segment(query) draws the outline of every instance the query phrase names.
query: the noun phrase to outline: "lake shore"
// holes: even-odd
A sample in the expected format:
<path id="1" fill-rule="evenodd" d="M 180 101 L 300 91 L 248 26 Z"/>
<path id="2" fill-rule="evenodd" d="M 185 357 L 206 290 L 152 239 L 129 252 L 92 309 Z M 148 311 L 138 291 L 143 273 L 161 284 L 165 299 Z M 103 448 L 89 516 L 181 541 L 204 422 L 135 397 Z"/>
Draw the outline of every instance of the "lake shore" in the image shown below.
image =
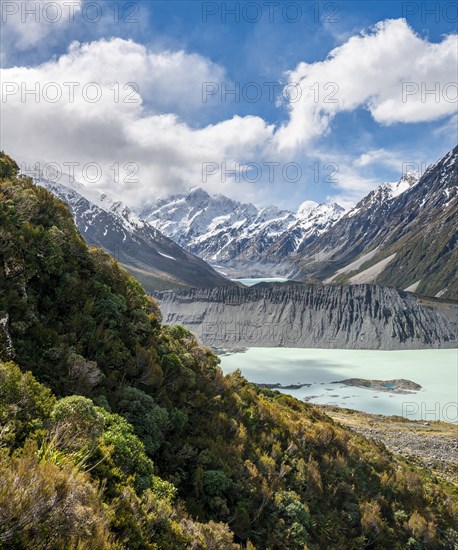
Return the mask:
<path id="1" fill-rule="evenodd" d="M 458 426 L 452 423 L 436 421 L 412 421 L 401 417 L 371 414 L 353 410 L 323 405 L 315 405 L 336 422 L 353 430 L 364 436 L 381 442 L 391 451 L 407 458 L 417 465 L 431 469 L 436 475 L 458 486 Z"/>

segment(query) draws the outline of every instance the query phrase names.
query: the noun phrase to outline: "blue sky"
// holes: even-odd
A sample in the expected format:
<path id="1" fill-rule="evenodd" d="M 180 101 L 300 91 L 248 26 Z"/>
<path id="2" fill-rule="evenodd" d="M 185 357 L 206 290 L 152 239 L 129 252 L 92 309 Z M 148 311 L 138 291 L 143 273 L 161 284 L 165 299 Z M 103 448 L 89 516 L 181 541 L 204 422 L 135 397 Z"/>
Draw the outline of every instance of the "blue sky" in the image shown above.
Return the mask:
<path id="1" fill-rule="evenodd" d="M 23 16 L 27 2 L 3 2 L 2 65 L 3 98 L 2 147 L 16 155 L 65 165 L 79 163 L 74 176 L 85 184 L 111 192 L 135 208 L 164 194 L 180 192 L 197 185 L 238 199 L 293 208 L 305 200 L 336 201 L 348 207 L 381 182 L 398 180 L 406 166 L 422 169 L 456 144 L 457 2 L 278 2 L 206 2 L 182 1 L 96 2 L 74 0 L 74 20 L 64 11 L 55 23 L 53 11 Z M 94 81 L 104 93 L 99 101 L 89 102 L 79 90 Z M 65 93 L 54 103 L 42 91 L 50 83 L 57 83 Z M 109 101 L 116 81 L 124 98 L 134 89 L 132 103 Z M 41 85 L 38 101 L 32 96 L 21 97 L 22 87 Z M 85 177 L 91 172 L 79 169 L 91 163 L 101 166 L 100 178 Z M 76 100 L 70 102 L 65 82 L 79 82 Z M 121 173 L 115 178 L 115 166 L 119 164 Z M 437 95 L 426 93 L 437 86 Z"/>

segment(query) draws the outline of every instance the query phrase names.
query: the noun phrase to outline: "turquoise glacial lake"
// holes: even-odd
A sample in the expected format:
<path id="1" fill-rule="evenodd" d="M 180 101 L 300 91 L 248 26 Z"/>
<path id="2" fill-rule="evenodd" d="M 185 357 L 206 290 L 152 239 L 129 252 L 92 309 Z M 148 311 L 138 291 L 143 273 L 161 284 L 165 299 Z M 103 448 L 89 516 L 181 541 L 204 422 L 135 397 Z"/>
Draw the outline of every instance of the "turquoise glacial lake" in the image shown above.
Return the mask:
<path id="1" fill-rule="evenodd" d="M 411 420 L 440 420 L 457 423 L 458 417 L 458 349 L 388 351 L 279 348 L 249 348 L 248 351 L 221 356 L 221 367 L 226 374 L 239 369 L 249 381 L 261 384 L 280 384 L 284 386 L 294 384 L 311 384 L 298 389 L 278 389 L 300 400 L 305 399 L 311 403 L 328 404 L 378 414 L 402 416 Z M 331 383 L 350 378 L 360 378 L 374 380 L 407 379 L 422 385 L 421 390 L 407 394 L 399 394 Z"/>
<path id="2" fill-rule="evenodd" d="M 277 277 L 273 278 L 247 278 L 235 279 L 233 280 L 239 282 L 247 286 L 252 286 L 259 283 L 264 282 L 269 282 L 273 283 L 278 282 L 285 282 L 289 280 L 290 279 L 280 277 Z"/>

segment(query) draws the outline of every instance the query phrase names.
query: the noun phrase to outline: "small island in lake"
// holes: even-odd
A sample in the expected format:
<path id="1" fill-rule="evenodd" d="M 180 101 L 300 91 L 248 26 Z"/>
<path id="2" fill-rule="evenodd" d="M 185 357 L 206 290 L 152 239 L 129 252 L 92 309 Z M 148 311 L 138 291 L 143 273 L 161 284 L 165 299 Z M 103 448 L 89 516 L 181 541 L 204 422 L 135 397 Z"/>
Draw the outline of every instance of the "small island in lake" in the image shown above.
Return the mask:
<path id="1" fill-rule="evenodd" d="M 334 384 L 343 384 L 347 386 L 359 387 L 379 391 L 383 391 L 393 393 L 397 393 L 406 394 L 418 391 L 422 388 L 422 386 L 412 381 L 405 379 L 396 379 L 384 381 L 382 380 L 371 380 L 355 378 L 331 382 Z"/>

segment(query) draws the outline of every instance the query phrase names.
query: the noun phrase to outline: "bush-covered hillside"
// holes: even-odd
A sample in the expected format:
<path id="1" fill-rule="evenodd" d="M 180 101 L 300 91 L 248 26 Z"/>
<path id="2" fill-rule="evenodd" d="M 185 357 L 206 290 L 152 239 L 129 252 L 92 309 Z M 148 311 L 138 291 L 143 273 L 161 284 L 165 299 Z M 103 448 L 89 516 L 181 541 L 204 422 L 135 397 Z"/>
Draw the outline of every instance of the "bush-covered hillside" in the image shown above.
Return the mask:
<path id="1" fill-rule="evenodd" d="M 258 389 L 236 373 L 225 378 L 218 366 L 218 359 L 183 328 L 162 326 L 158 308 L 141 286 L 102 251 L 86 247 L 65 205 L 26 178 L 16 178 L 16 164 L 3 154 L 0 158 L 0 368 L 0 548 L 27 548 L 231 549 L 239 546 L 261 549 L 453 549 L 458 542 L 455 489 L 391 455 L 383 446 L 369 441 L 340 426 L 312 406 L 273 391 Z"/>

